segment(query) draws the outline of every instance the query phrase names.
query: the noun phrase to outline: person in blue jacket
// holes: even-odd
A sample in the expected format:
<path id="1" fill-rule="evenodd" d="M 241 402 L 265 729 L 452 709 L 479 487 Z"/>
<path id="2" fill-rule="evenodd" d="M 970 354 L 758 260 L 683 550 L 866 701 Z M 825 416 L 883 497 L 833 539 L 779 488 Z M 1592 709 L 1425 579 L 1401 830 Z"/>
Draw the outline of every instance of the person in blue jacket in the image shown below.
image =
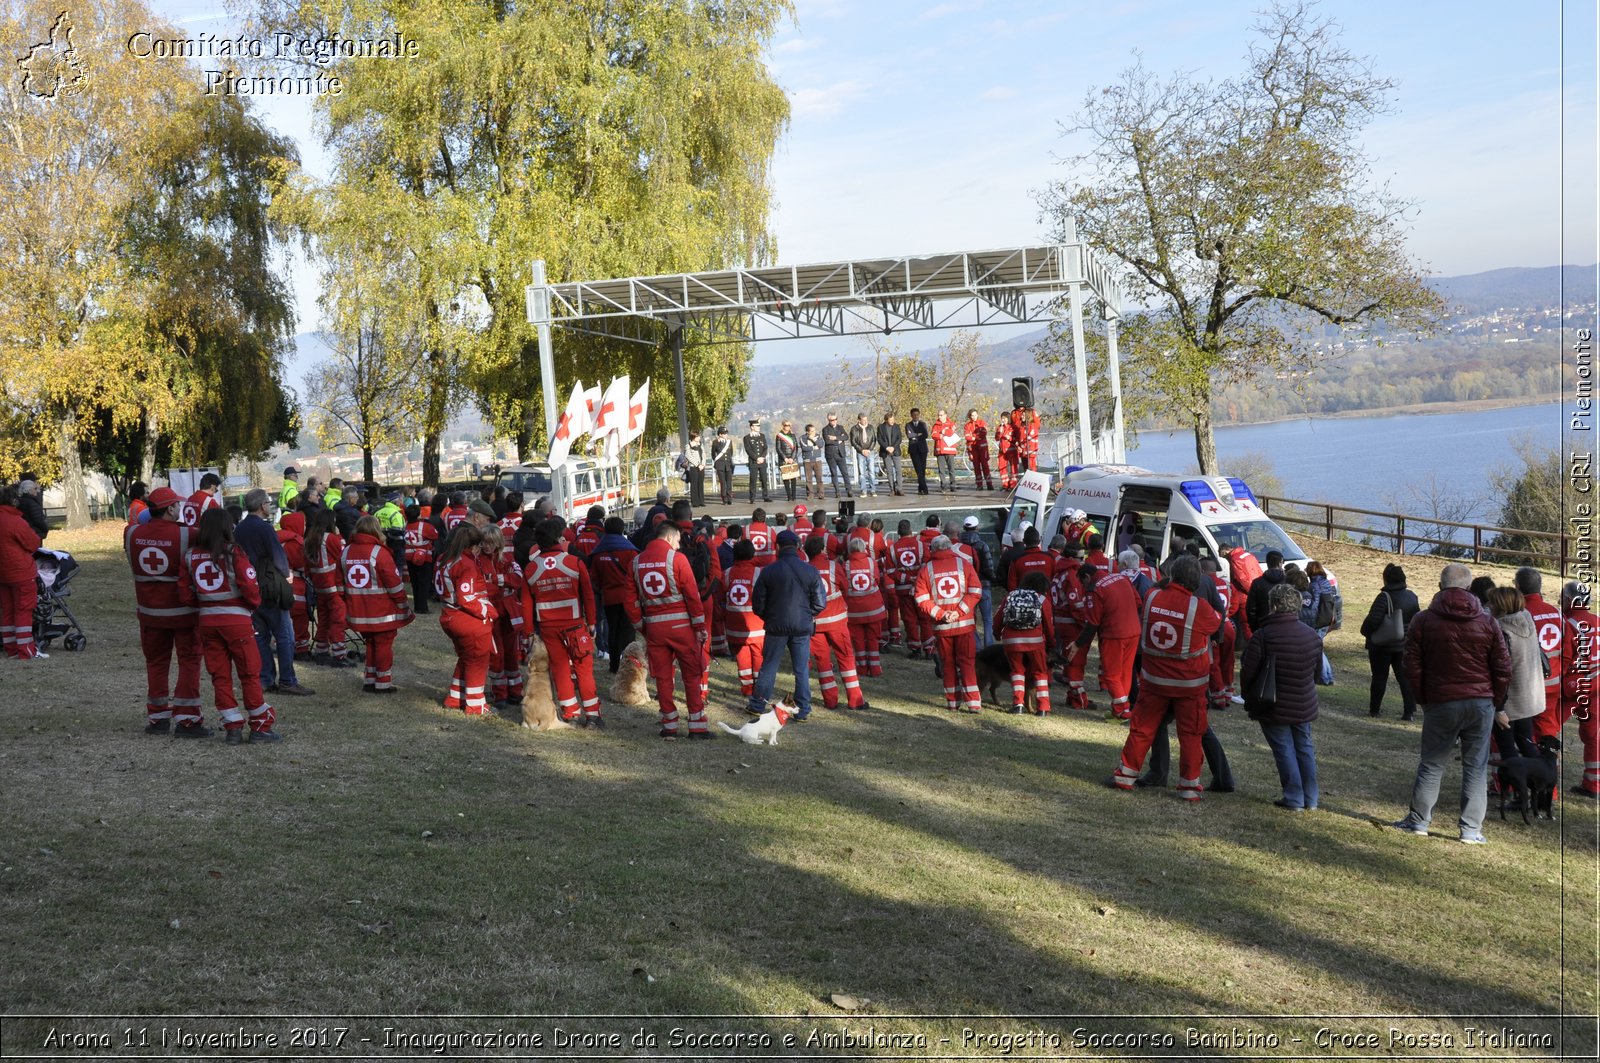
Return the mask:
<path id="1" fill-rule="evenodd" d="M 799 538 L 791 531 L 785 530 L 776 536 L 777 559 L 763 567 L 754 587 L 752 608 L 762 620 L 766 631 L 765 653 L 761 669 L 746 711 L 756 716 L 765 711 L 775 686 L 782 646 L 786 645 L 795 677 L 795 711 L 790 720 L 805 720 L 811 711 L 809 668 L 811 640 L 814 630 L 814 618 L 826 606 L 826 592 L 817 569 L 798 557 Z"/>

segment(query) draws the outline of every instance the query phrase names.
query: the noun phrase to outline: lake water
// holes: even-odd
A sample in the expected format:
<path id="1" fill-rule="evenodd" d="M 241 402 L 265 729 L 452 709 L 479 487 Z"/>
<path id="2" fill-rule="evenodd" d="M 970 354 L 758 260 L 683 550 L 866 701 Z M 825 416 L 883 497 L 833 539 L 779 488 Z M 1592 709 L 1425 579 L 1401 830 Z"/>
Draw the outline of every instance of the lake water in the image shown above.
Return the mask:
<path id="1" fill-rule="evenodd" d="M 1531 436 L 1543 448 L 1559 446 L 1563 421 L 1560 403 L 1457 413 L 1384 415 L 1355 418 L 1309 419 L 1216 429 L 1218 460 L 1224 473 L 1233 473 L 1233 460 L 1251 453 L 1267 456 L 1288 498 L 1335 502 L 1359 508 L 1424 514 L 1414 492 L 1426 491 L 1431 476 L 1436 475 L 1448 494 L 1475 502 L 1477 509 L 1464 520 L 1494 524 L 1499 509 L 1490 497 L 1489 475 L 1498 467 L 1516 463 L 1513 443 L 1521 436 Z M 1184 471 L 1196 468 L 1192 432 L 1143 432 L 1128 452 L 1128 462 L 1158 471 Z"/>

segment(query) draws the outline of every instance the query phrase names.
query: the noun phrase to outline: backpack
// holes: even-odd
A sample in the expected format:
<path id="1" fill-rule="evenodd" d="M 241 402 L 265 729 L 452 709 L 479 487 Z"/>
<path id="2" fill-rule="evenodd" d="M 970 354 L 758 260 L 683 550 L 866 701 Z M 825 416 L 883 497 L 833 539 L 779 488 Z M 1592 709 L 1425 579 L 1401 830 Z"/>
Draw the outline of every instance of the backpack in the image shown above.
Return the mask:
<path id="1" fill-rule="evenodd" d="M 1239 548 L 1228 555 L 1230 580 L 1240 591 L 1248 593 L 1255 580 L 1261 576 L 1263 572 L 1259 561 L 1249 551 Z"/>
<path id="2" fill-rule="evenodd" d="M 1315 622 L 1312 626 L 1319 629 L 1335 627 L 1342 622 L 1342 598 L 1336 590 L 1329 588 L 1323 592 L 1318 604 Z"/>
<path id="3" fill-rule="evenodd" d="M 1007 595 L 1003 608 L 1002 625 L 1005 629 L 1017 631 L 1033 629 L 1042 624 L 1043 597 L 1036 592 L 1029 590 L 1016 590 Z"/>
<path id="4" fill-rule="evenodd" d="M 697 588 L 703 598 L 710 589 L 711 560 L 709 548 L 703 536 L 697 533 L 692 533 L 682 537 L 680 544 L 680 551 L 689 562 L 696 581 Z"/>

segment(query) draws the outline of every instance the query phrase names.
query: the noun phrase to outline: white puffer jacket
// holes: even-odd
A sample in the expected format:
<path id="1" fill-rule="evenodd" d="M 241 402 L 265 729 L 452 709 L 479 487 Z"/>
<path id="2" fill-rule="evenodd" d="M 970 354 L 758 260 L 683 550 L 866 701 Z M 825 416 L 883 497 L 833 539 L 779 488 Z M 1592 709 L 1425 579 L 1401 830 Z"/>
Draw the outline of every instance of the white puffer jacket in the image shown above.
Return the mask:
<path id="1" fill-rule="evenodd" d="M 1543 651 L 1538 642 L 1532 616 L 1525 610 L 1497 619 L 1505 637 L 1512 662 L 1512 675 L 1504 710 L 1512 721 L 1538 716 L 1545 708 Z"/>

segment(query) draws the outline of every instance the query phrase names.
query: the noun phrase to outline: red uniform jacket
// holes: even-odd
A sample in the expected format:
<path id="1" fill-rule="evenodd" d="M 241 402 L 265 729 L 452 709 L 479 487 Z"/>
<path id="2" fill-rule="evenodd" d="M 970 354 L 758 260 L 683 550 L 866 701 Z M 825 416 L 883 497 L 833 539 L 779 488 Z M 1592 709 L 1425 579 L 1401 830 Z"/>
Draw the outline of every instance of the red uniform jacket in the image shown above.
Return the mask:
<path id="1" fill-rule="evenodd" d="M 1531 614 L 1540 647 L 1550 662 L 1550 675 L 1545 681 L 1546 697 L 1557 695 L 1561 688 L 1562 667 L 1565 656 L 1562 637 L 1563 619 L 1557 606 L 1544 600 L 1539 593 L 1525 595 L 1527 611 Z"/>
<path id="2" fill-rule="evenodd" d="M 1051 582 L 1051 600 L 1053 617 L 1056 627 L 1067 627 L 1066 637 L 1075 638 L 1082 630 L 1085 595 L 1079 575 L 1080 564 L 1076 559 L 1066 556 L 1057 559 Z"/>
<path id="3" fill-rule="evenodd" d="M 302 516 L 298 513 L 286 514 L 277 533 L 278 540 L 283 547 L 290 570 L 289 576 L 295 600 L 303 604 L 309 601 L 307 590 L 308 586 L 303 534 L 287 519 L 292 516 Z"/>
<path id="4" fill-rule="evenodd" d="M 179 506 L 179 511 L 185 524 L 191 528 L 197 526 L 200 518 L 209 510 L 215 508 L 221 508 L 221 504 L 215 495 L 208 491 L 197 490 Z"/>
<path id="5" fill-rule="evenodd" d="M 892 562 L 893 584 L 896 591 L 904 593 L 914 593 L 918 577 L 927 559 L 927 555 L 921 539 L 913 535 L 897 538 L 890 546 L 889 551 Z"/>
<path id="6" fill-rule="evenodd" d="M 396 631 L 410 623 L 412 616 L 392 555 L 382 540 L 367 534 L 357 533 L 341 555 L 341 575 L 348 607 L 348 626 L 359 632 L 377 632 Z"/>
<path id="7" fill-rule="evenodd" d="M 586 521 L 578 527 L 569 552 L 580 558 L 587 559 L 604 534 L 604 522 Z"/>
<path id="8" fill-rule="evenodd" d="M 125 549 L 133 572 L 139 620 L 142 626 L 154 628 L 193 628 L 198 615 L 194 603 L 182 601 L 180 590 L 184 558 L 188 555 L 191 531 L 185 524 L 165 519 L 153 519 L 142 525 L 129 525 L 125 532 Z M 6 514 L 18 512 L 8 507 L 0 507 L 0 539 L 7 535 Z M 28 553 L 30 579 L 33 572 L 31 549 Z M 0 582 L 16 582 L 7 579 L 4 572 L 0 572 Z M 32 529 L 24 523 L 21 527 L 32 536 Z"/>
<path id="9" fill-rule="evenodd" d="M 1054 573 L 1056 565 L 1055 558 L 1046 551 L 1038 547 L 1026 549 L 1011 562 L 1007 570 L 1007 591 L 1013 590 L 1019 587 L 1023 578 L 1030 573 L 1042 574 L 1048 582 Z"/>
<path id="10" fill-rule="evenodd" d="M 754 612 L 753 603 L 754 585 L 760 571 L 753 560 L 736 561 L 725 577 L 726 587 L 723 593 L 723 613 L 726 632 L 729 637 L 744 639 L 764 635 L 764 621 Z"/>
<path id="11" fill-rule="evenodd" d="M 408 565 L 417 566 L 424 566 L 432 563 L 434 544 L 439 540 L 439 531 L 433 523 L 424 519 L 408 522 L 405 528 L 405 540 L 406 544 L 405 557 Z"/>
<path id="12" fill-rule="evenodd" d="M 961 434 L 957 433 L 954 423 L 947 418 L 933 422 L 931 432 L 935 455 L 955 455 L 962 440 Z"/>
<path id="13" fill-rule="evenodd" d="M 850 556 L 844 567 L 844 591 L 847 614 L 851 621 L 863 621 L 881 619 L 886 612 L 881 590 L 882 581 L 877 562 L 869 552 Z"/>
<path id="14" fill-rule="evenodd" d="M 753 522 L 746 528 L 745 537 L 750 540 L 755 551 L 755 562 L 758 568 L 769 564 L 776 559 L 775 535 L 769 525 L 764 522 Z"/>
<path id="15" fill-rule="evenodd" d="M 1047 652 L 1055 644 L 1055 626 L 1052 610 L 1051 596 L 1047 593 L 1042 595 L 1041 623 L 1026 629 L 1007 629 L 1002 621 L 1005 609 L 1003 600 L 994 611 L 992 626 L 994 637 L 1006 646 L 1014 646 L 1023 649 L 1037 649 Z"/>
<path id="16" fill-rule="evenodd" d="M 914 587 L 915 601 L 918 609 L 932 620 L 935 636 L 957 635 L 975 630 L 974 613 L 982 594 L 982 585 L 973 566 L 953 550 L 942 550 L 934 553 L 931 559 L 917 574 Z"/>
<path id="17" fill-rule="evenodd" d="M 825 593 L 825 607 L 813 619 L 818 633 L 830 628 L 842 628 L 848 621 L 842 588 L 842 575 L 839 563 L 823 553 L 809 560 L 821 578 Z"/>
<path id="18" fill-rule="evenodd" d="M 320 553 L 314 555 L 308 545 L 306 550 L 307 573 L 312 586 L 319 591 L 333 591 L 341 589 L 339 571 L 339 562 L 343 554 L 345 544 L 340 536 L 335 532 L 328 532 L 323 540 Z"/>
<path id="19" fill-rule="evenodd" d="M 969 457 L 975 462 L 988 460 L 988 426 L 984 420 L 977 418 L 964 423 L 964 435 Z"/>
<path id="20" fill-rule="evenodd" d="M 593 615 L 594 594 L 588 569 L 582 559 L 558 548 L 534 554 L 530 559 L 525 585 L 526 612 L 541 630 L 560 631 L 576 627 L 593 627 L 595 622 Z"/>
<path id="21" fill-rule="evenodd" d="M 230 576 L 226 569 L 207 552 L 199 549 L 191 549 L 185 557 L 183 580 L 179 584 L 180 599 L 186 604 L 197 605 L 199 610 L 198 626 L 202 628 L 233 626 L 251 627 L 253 610 L 261 604 L 261 597 L 255 571 L 242 549 L 234 546 Z"/>
<path id="22" fill-rule="evenodd" d="M 1223 618 L 1202 598 L 1175 583 L 1152 593 L 1144 605 L 1140 681 L 1154 693 L 1171 697 L 1204 696 L 1210 678 L 1211 635 L 1219 630 Z"/>
<path id="23" fill-rule="evenodd" d="M 636 627 L 642 624 L 647 635 L 653 631 L 671 632 L 687 628 L 701 629 L 705 621 L 704 607 L 688 559 L 660 538 L 651 541 L 635 560 L 633 585 L 634 597 L 623 604 L 630 620 Z"/>
<path id="24" fill-rule="evenodd" d="M 1139 636 L 1141 631 L 1140 599 L 1132 580 L 1123 573 L 1113 573 L 1099 578 L 1085 602 L 1084 611 L 1084 622 L 1097 628 L 1101 637 L 1109 639 L 1132 638 Z"/>
<path id="25" fill-rule="evenodd" d="M 450 531 L 467 518 L 469 511 L 468 507 L 464 505 L 459 507 L 447 507 L 441 511 L 440 517 L 446 532 Z"/>
<path id="26" fill-rule="evenodd" d="M 633 566 L 639 551 L 630 544 L 618 545 L 590 554 L 589 561 L 604 605 L 621 605 L 630 597 L 633 583 Z"/>
<path id="27" fill-rule="evenodd" d="M 501 530 L 503 541 L 502 553 L 507 560 L 512 560 L 514 556 L 513 540 L 523 520 L 523 514 L 519 511 L 509 511 L 498 522 L 498 526 Z"/>
<path id="28" fill-rule="evenodd" d="M 494 589 L 487 585 L 477 560 L 470 555 L 462 555 L 450 563 L 436 569 L 434 577 L 435 590 L 442 605 L 488 623 L 497 616 Z"/>

